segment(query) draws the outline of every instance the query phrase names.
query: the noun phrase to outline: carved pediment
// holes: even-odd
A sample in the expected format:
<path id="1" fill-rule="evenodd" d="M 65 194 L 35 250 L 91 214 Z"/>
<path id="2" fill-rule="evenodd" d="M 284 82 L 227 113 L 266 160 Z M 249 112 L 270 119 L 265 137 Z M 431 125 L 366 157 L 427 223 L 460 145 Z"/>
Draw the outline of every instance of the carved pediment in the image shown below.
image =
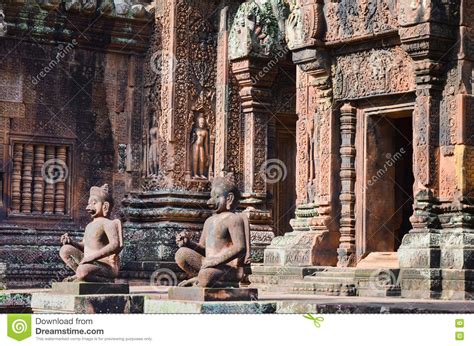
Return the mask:
<path id="1" fill-rule="evenodd" d="M 286 1 L 280 0 L 255 0 L 241 4 L 233 20 L 229 38 L 229 55 L 231 59 L 236 59 L 250 56 L 263 57 L 269 57 L 287 48 L 284 40 L 285 32 L 285 21 L 289 14 L 289 9 Z"/>
<path id="2" fill-rule="evenodd" d="M 286 40 L 290 49 L 292 50 L 308 46 L 314 45 L 320 37 L 322 33 L 324 18 L 323 9 L 324 5 L 322 0 L 292 0 L 290 3 L 290 8 L 291 12 L 286 22 Z"/>

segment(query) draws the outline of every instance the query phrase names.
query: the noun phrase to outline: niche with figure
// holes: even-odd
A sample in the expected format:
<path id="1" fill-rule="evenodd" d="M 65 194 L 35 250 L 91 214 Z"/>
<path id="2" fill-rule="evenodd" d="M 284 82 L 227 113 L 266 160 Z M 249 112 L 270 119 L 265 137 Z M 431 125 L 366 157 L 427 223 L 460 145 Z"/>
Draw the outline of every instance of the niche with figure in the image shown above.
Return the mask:
<path id="1" fill-rule="evenodd" d="M 209 177 L 210 155 L 210 138 L 208 122 L 205 116 L 202 112 L 198 112 L 195 117 L 194 125 L 191 131 L 190 138 L 190 147 L 189 151 L 190 155 L 190 171 L 192 179 L 207 180 Z"/>

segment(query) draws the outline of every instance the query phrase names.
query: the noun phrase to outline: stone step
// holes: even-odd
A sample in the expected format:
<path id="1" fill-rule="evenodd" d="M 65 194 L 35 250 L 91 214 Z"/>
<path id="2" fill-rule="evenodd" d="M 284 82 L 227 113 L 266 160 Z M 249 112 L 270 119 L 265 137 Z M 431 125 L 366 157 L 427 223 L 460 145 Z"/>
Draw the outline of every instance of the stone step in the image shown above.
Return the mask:
<path id="1" fill-rule="evenodd" d="M 306 277 L 302 280 L 306 282 L 319 283 L 331 283 L 350 284 L 354 284 L 356 283 L 353 277 L 352 278 L 348 277 L 316 277 L 310 276 L 312 277 Z"/>
<path id="2" fill-rule="evenodd" d="M 342 285 L 322 285 L 306 286 L 302 286 L 298 285 L 297 287 L 294 287 L 291 293 L 298 294 L 311 294 L 318 295 L 341 296 L 355 296 L 357 292 L 355 287 L 351 285 L 350 286 Z"/>

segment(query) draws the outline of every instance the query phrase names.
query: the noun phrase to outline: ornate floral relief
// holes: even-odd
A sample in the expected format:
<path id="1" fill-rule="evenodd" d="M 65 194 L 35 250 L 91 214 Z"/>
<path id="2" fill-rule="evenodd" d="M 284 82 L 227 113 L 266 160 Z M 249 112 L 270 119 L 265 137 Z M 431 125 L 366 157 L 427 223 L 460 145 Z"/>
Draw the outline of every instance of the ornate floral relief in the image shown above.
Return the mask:
<path id="1" fill-rule="evenodd" d="M 398 47 L 383 49 L 373 49 L 369 51 L 358 52 L 353 54 L 338 56 L 336 62 L 333 66 L 334 90 L 334 96 L 338 99 L 348 99 L 355 98 L 414 90 L 414 77 L 411 60 L 405 51 Z"/>
<path id="2" fill-rule="evenodd" d="M 308 77 L 298 66 L 297 71 L 297 88 L 296 111 L 298 115 L 298 119 L 296 125 L 297 151 L 297 179 L 296 184 L 297 204 L 307 203 L 307 184 L 308 168 L 307 164 L 308 160 L 308 147 L 309 145 L 307 135 L 307 94 L 308 90 L 307 79 Z"/>
<path id="3" fill-rule="evenodd" d="M 443 96 L 441 104 L 440 121 L 440 139 L 441 153 L 445 156 L 450 156 L 454 154 L 454 145 L 457 143 L 456 138 L 456 134 L 457 126 L 456 122 L 457 106 L 455 93 L 457 93 L 456 87 L 459 77 L 457 72 L 457 68 L 452 68 L 448 73 L 446 85 L 443 91 Z"/>
<path id="4" fill-rule="evenodd" d="M 354 0 L 342 0 L 336 1 L 330 0 L 326 0 L 324 9 L 327 28 L 325 38 L 326 41 L 331 41 L 371 35 L 391 30 L 398 29 L 398 0 L 388 0 L 384 1 L 376 0 L 364 0 L 360 1 Z"/>
<path id="5" fill-rule="evenodd" d="M 232 76 L 230 83 L 230 93 L 229 97 L 230 101 L 230 107 L 227 127 L 228 135 L 227 147 L 228 169 L 230 172 L 234 172 L 235 177 L 238 184 L 239 188 L 243 189 L 243 178 L 242 174 L 244 165 L 244 158 L 243 154 L 244 142 L 244 126 L 243 115 L 241 111 L 240 103 L 239 88 L 237 80 Z M 228 74 L 232 74 L 230 70 Z"/>
<path id="6" fill-rule="evenodd" d="M 439 185 L 440 183 L 439 189 L 440 197 L 452 200 L 457 189 L 455 166 L 455 157 L 446 157 L 441 159 L 442 160 L 439 177 Z"/>

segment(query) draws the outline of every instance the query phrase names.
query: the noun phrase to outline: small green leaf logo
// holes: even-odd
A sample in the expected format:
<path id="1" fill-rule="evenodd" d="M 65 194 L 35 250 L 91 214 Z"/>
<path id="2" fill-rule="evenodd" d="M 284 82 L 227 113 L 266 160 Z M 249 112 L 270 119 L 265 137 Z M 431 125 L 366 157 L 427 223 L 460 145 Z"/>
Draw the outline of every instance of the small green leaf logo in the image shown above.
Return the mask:
<path id="1" fill-rule="evenodd" d="M 302 316 L 307 319 L 312 320 L 315 327 L 319 328 L 321 326 L 321 322 L 325 321 L 323 320 L 325 319 L 321 316 L 313 316 L 312 314 L 308 313 Z"/>
<path id="2" fill-rule="evenodd" d="M 18 341 L 21 341 L 28 338 L 32 336 L 31 319 L 31 315 L 27 314 L 9 314 L 7 317 L 7 334 L 9 337 Z"/>

